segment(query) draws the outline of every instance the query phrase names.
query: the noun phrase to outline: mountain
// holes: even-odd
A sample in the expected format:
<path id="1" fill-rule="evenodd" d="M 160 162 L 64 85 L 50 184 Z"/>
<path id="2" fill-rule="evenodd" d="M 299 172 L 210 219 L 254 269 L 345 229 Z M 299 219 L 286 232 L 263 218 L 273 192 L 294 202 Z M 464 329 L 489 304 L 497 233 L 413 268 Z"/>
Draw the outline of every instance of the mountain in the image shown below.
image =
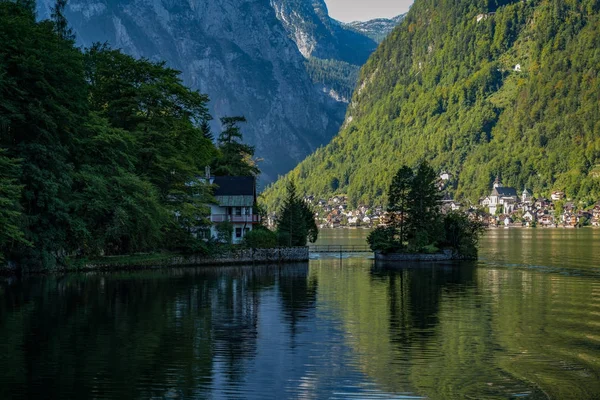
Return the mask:
<path id="1" fill-rule="evenodd" d="M 346 28 L 330 18 L 323 1 L 297 0 L 202 0 L 70 0 L 67 6 L 66 15 L 80 45 L 89 46 L 94 42 L 106 42 L 136 57 L 144 57 L 155 61 L 165 60 L 168 66 L 181 70 L 184 83 L 210 96 L 210 111 L 214 118 L 212 130 L 220 131 L 219 117 L 243 114 L 249 122 L 242 127 L 245 140 L 256 147 L 256 155 L 264 160 L 261 164 L 263 182 L 269 182 L 292 168 L 308 154 L 331 139 L 342 123 L 350 94 L 338 95 L 330 78 L 320 81 L 312 76 L 305 57 L 327 57 L 352 66 L 353 86 L 357 78 L 357 70 L 376 47 L 376 43 L 368 37 Z M 38 17 L 48 17 L 55 0 L 39 0 Z"/>
<path id="2" fill-rule="evenodd" d="M 367 34 L 352 26 L 333 19 L 329 16 L 326 4 L 323 0 L 271 0 L 277 16 L 287 31 L 289 36 L 296 44 L 299 50 L 306 59 L 305 66 L 310 78 L 320 91 L 339 102 L 349 103 L 358 78 L 359 69 L 366 61 L 372 52 L 376 49 L 378 42 Z M 395 24 L 394 20 L 387 20 L 386 29 Z M 374 31 L 377 23 L 364 22 L 365 26 L 372 26 Z"/>
<path id="3" fill-rule="evenodd" d="M 375 41 L 364 34 L 356 31 L 329 17 L 327 8 L 324 0 L 270 0 L 279 19 L 305 58 L 333 59 L 356 65 L 363 65 L 378 45 Z"/>
<path id="4" fill-rule="evenodd" d="M 382 18 L 366 21 L 356 21 L 344 24 L 344 26 L 365 35 L 370 38 L 379 43 L 403 20 L 406 14 L 402 14 L 390 19 Z"/>
<path id="5" fill-rule="evenodd" d="M 346 193 L 352 204 L 366 203 L 381 204 L 392 177 L 402 164 L 413 165 L 426 160 L 436 169 L 450 172 L 455 178 L 451 188 L 455 196 L 477 201 L 480 196 L 489 194 L 494 177 L 500 175 L 505 185 L 530 190 L 537 196 L 548 196 L 552 190 L 564 190 L 568 197 L 590 204 L 600 199 L 600 89 L 600 4 L 597 0 L 569 1 L 564 0 L 494 1 L 468 0 L 416 0 L 403 21 L 382 43 L 363 67 L 341 131 L 329 144 L 312 154 L 289 174 L 265 193 L 266 203 L 275 207 L 288 179 L 296 179 L 300 192 L 324 197 L 336 193 Z"/>

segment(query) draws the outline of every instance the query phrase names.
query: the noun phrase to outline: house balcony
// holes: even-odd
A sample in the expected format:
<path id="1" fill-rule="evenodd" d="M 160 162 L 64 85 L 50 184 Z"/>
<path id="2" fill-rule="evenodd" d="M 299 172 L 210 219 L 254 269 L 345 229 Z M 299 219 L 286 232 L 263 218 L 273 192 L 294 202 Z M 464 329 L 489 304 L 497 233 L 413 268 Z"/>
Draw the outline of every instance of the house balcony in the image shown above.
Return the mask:
<path id="1" fill-rule="evenodd" d="M 226 221 L 234 223 L 247 223 L 256 224 L 260 222 L 260 216 L 255 214 L 251 215 L 240 215 L 218 214 L 213 214 L 209 217 L 211 218 L 211 222 L 215 223 L 226 222 Z"/>

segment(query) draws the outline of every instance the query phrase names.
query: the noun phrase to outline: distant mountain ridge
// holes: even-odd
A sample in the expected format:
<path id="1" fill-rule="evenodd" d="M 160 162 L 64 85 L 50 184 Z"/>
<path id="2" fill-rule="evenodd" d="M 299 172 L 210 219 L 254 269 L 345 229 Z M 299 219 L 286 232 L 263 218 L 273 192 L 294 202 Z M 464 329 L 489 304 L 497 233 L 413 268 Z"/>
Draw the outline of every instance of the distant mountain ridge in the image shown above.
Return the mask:
<path id="1" fill-rule="evenodd" d="M 396 26 L 402 22 L 406 14 L 401 14 L 397 16 L 389 19 L 384 18 L 380 18 L 367 21 L 355 21 L 347 23 L 343 23 L 344 26 L 361 33 L 369 37 L 378 43 L 380 43 Z"/>
<path id="2" fill-rule="evenodd" d="M 330 17 L 324 0 L 271 0 L 277 16 L 291 37 L 297 45 L 299 50 L 305 58 L 335 59 L 356 65 L 362 65 L 376 48 L 378 44 L 366 35 L 348 27 Z"/>
<path id="3" fill-rule="evenodd" d="M 264 160 L 261 164 L 263 182 L 270 182 L 291 169 L 308 154 L 327 142 L 338 130 L 343 120 L 350 94 L 342 95 L 335 90 L 350 92 L 358 75 L 354 70 L 350 84 L 347 77 L 331 84 L 329 79 L 321 82 L 312 75 L 303 52 L 309 57 L 328 55 L 358 68 L 378 45 L 372 39 L 344 27 L 329 17 L 324 2 L 307 0 L 191 0 L 72 0 L 67 3 L 66 15 L 80 45 L 88 46 L 95 42 L 106 42 L 136 57 L 145 57 L 155 61 L 166 61 L 169 66 L 181 70 L 185 84 L 210 95 L 210 111 L 215 119 L 212 126 L 215 131 L 220 130 L 219 117 L 243 114 L 249 122 L 242 127 L 246 141 L 256 146 L 256 155 Z M 48 18 L 55 0 L 40 0 L 37 6 L 39 18 Z"/>

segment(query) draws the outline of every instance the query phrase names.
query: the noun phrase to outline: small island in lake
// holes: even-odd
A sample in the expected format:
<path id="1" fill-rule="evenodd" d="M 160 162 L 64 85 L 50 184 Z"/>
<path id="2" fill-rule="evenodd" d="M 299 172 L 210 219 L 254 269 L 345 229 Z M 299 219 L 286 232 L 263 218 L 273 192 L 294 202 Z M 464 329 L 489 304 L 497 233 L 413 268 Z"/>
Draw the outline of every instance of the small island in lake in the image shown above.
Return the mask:
<path id="1" fill-rule="evenodd" d="M 403 261 L 431 261 L 477 259 L 477 243 L 486 226 L 478 220 L 472 220 L 466 215 L 455 212 L 443 213 L 441 209 L 441 195 L 435 184 L 437 176 L 434 170 L 426 163 L 422 163 L 415 170 L 403 165 L 397 172 L 390 185 L 387 206 L 389 218 L 386 224 L 378 227 L 369 234 L 367 241 L 374 252 L 376 260 Z"/>

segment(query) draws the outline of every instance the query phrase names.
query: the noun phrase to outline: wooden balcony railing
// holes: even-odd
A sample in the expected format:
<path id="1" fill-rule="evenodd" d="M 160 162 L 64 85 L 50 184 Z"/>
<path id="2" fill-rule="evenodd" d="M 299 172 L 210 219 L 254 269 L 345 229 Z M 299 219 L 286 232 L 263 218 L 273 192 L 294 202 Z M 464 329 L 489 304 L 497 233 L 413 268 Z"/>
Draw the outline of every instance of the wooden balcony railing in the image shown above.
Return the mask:
<path id="1" fill-rule="evenodd" d="M 251 215 L 240 215 L 218 214 L 211 214 L 211 222 L 216 223 L 228 221 L 234 223 L 250 223 L 255 224 L 260 222 L 260 216 L 255 214 Z"/>

